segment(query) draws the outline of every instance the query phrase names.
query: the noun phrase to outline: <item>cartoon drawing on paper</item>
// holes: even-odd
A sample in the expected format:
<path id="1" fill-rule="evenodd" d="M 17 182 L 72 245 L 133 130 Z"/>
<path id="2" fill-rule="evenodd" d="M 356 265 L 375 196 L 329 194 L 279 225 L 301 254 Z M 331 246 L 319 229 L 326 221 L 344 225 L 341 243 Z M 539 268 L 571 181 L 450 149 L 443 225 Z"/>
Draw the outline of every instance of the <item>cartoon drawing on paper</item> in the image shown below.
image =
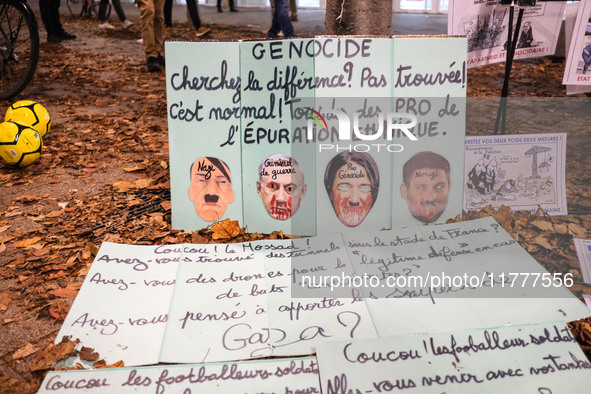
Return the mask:
<path id="1" fill-rule="evenodd" d="M 555 203 L 557 199 L 554 184 L 555 184 L 556 170 L 554 162 L 555 153 L 553 147 L 538 145 L 517 145 L 514 149 L 501 151 L 497 146 L 487 146 L 471 147 L 467 150 L 466 161 L 467 168 L 474 163 L 465 176 L 465 200 L 467 209 L 480 209 L 489 204 L 497 207 L 501 205 L 509 205 L 513 207 Z M 522 151 L 517 153 L 516 149 Z"/>
<path id="2" fill-rule="evenodd" d="M 196 213 L 205 221 L 216 221 L 221 219 L 225 212 L 228 205 L 234 202 L 235 197 L 235 193 L 232 186 L 231 172 L 227 164 L 218 158 L 210 157 L 200 157 L 193 162 L 190 168 L 190 175 L 191 183 L 188 189 L 188 194 L 189 198 L 194 204 Z"/>
<path id="3" fill-rule="evenodd" d="M 584 62 L 582 72 L 585 75 L 588 69 L 591 64 L 591 41 L 588 45 L 583 48 L 582 54 L 583 62 Z"/>
<path id="4" fill-rule="evenodd" d="M 491 48 L 502 45 L 503 33 L 505 30 L 505 26 L 503 23 L 507 10 L 505 9 L 501 12 L 494 10 L 489 13 L 474 16 L 469 20 L 464 23 L 464 28 L 468 43 L 468 52 L 478 51 Z"/>

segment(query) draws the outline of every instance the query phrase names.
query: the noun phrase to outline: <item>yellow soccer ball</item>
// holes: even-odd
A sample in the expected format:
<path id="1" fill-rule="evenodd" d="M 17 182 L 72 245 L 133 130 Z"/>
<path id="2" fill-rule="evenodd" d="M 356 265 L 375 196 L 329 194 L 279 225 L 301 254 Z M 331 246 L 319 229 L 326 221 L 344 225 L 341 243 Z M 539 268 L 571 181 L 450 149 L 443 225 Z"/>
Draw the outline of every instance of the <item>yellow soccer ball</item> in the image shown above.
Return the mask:
<path id="1" fill-rule="evenodd" d="M 29 126 L 9 121 L 0 123 L 0 161 L 7 165 L 17 167 L 26 167 L 37 161 L 40 157 L 43 145 L 42 139 L 39 133 L 34 129 Z"/>
<path id="2" fill-rule="evenodd" d="M 13 103 L 8 109 L 5 116 L 5 121 L 13 121 L 21 124 L 28 125 L 37 130 L 42 138 L 50 130 L 51 124 L 51 119 L 49 114 L 45 107 L 38 103 L 30 100 L 24 100 Z"/>

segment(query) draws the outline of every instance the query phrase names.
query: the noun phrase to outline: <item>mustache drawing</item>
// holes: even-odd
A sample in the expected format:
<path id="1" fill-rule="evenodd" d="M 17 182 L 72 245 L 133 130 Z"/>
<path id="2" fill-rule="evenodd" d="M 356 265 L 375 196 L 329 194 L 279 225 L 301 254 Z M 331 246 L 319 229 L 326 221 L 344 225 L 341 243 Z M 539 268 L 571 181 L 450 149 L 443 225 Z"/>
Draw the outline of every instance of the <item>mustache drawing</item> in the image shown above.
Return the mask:
<path id="1" fill-rule="evenodd" d="M 219 196 L 217 195 L 205 194 L 204 199 L 206 203 L 217 203 L 219 199 Z"/>

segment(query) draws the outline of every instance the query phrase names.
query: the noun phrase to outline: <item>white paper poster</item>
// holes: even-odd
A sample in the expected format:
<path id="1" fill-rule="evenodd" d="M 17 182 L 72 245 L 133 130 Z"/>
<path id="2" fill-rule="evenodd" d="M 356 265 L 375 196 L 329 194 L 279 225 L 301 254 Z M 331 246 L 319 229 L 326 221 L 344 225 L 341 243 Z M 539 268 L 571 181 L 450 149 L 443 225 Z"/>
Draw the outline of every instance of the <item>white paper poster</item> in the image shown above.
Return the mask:
<path id="1" fill-rule="evenodd" d="M 415 393 L 497 393 L 501 392 L 520 393 L 581 393 L 588 392 L 591 375 L 591 365 L 564 323 L 545 323 L 536 325 L 513 326 L 400 336 L 353 342 L 349 341 L 320 345 L 317 356 L 320 368 L 322 391 L 326 393 L 372 393 L 401 391 Z"/>
<path id="2" fill-rule="evenodd" d="M 591 72 L 588 70 L 591 65 L 591 0 L 582 0 L 579 6 L 577 17 L 567 57 L 568 60 L 565 66 L 565 72 L 563 80 L 563 84 L 572 85 L 591 85 Z"/>
<path id="3" fill-rule="evenodd" d="M 565 173 L 566 133 L 558 134 L 528 134 L 481 137 L 466 137 L 465 149 L 464 202 L 464 211 L 479 210 L 490 204 L 497 208 L 502 205 L 510 206 L 514 211 L 519 210 L 537 211 L 539 204 L 549 215 L 566 215 L 567 211 Z"/>
<path id="4" fill-rule="evenodd" d="M 574 31 L 575 21 L 576 23 L 579 8 L 582 2 L 574 2 L 572 3 L 567 3 L 565 10 L 565 34 L 566 64 L 570 64 L 570 60 L 569 56 L 570 54 L 569 50 Z M 579 85 L 566 85 L 567 94 L 569 95 L 582 93 L 591 92 L 591 86 Z"/>
<path id="5" fill-rule="evenodd" d="M 574 238 L 573 240 L 576 249 L 579 262 L 581 267 L 581 271 L 585 282 L 591 284 L 591 240 L 587 239 L 580 239 Z"/>
<path id="6" fill-rule="evenodd" d="M 505 61 L 507 56 L 507 43 L 510 5 L 500 5 L 500 1 L 464 0 L 451 0 L 449 5 L 448 22 L 448 34 L 467 36 L 468 43 L 468 68 Z M 515 59 L 520 59 L 552 55 L 555 51 L 564 12 L 564 2 L 539 2 L 534 6 L 525 6 L 521 27 L 516 46 Z M 515 7 L 514 25 L 517 19 L 517 11 L 519 7 Z"/>
<path id="7" fill-rule="evenodd" d="M 313 357 L 288 359 L 253 361 L 217 364 L 155 366 L 139 368 L 122 368 L 93 370 L 53 371 L 47 374 L 38 393 L 70 393 L 75 389 L 88 393 L 120 394 L 131 393 L 180 393 L 184 394 L 199 393 L 237 393 L 254 394 L 275 392 L 280 393 L 320 393 L 317 360 Z"/>

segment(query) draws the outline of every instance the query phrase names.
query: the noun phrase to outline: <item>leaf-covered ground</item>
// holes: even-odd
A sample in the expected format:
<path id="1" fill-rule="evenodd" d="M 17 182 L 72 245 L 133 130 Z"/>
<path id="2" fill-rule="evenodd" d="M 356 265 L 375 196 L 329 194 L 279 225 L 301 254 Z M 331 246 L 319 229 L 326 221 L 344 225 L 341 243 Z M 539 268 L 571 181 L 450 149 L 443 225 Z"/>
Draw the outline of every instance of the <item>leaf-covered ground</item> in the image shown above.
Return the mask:
<path id="1" fill-rule="evenodd" d="M 284 237 L 283 233 L 251 234 L 236 223 L 224 223 L 215 228 L 189 233 L 171 230 L 165 83 L 164 74 L 147 74 L 137 28 L 126 31 L 101 31 L 94 20 L 74 19 L 62 13 L 67 29 L 79 35 L 78 40 L 55 44 L 45 43 L 43 31 L 40 63 L 34 81 L 22 97 L 44 103 L 52 115 L 53 127 L 44 139 L 45 150 L 39 163 L 22 170 L 0 168 L 0 392 L 34 393 L 52 362 L 76 351 L 72 342 L 52 345 L 101 243 L 107 241 L 142 244 L 222 242 Z M 577 293 L 586 289 L 580 283 L 581 275 L 571 239 L 589 237 L 591 205 L 588 149 L 591 141 L 589 135 L 589 107 L 583 106 L 582 114 L 570 115 L 573 102 L 565 104 L 566 114 L 557 115 L 550 110 L 544 112 L 548 119 L 538 115 L 545 103 L 527 102 L 508 122 L 508 132 L 568 132 L 567 193 L 572 214 L 564 217 L 547 217 L 487 208 L 468 217 L 492 214 L 515 239 L 551 272 L 571 272 L 578 278 Z M 561 83 L 564 61 L 545 58 L 518 62 L 512 72 L 511 96 L 538 97 L 564 97 L 565 90 Z M 468 93 L 470 97 L 495 97 L 500 94 L 505 66 L 500 64 L 469 70 Z M 243 27 L 216 25 L 208 36 L 198 38 L 187 24 L 179 24 L 166 31 L 169 40 L 264 38 L 263 33 Z M 468 134 L 491 133 L 496 107 L 488 102 L 473 110 L 479 116 L 468 116 Z M 573 324 L 573 331 L 585 349 L 591 351 L 591 330 L 587 321 Z M 105 366 L 91 349 L 82 348 L 80 358 Z"/>

